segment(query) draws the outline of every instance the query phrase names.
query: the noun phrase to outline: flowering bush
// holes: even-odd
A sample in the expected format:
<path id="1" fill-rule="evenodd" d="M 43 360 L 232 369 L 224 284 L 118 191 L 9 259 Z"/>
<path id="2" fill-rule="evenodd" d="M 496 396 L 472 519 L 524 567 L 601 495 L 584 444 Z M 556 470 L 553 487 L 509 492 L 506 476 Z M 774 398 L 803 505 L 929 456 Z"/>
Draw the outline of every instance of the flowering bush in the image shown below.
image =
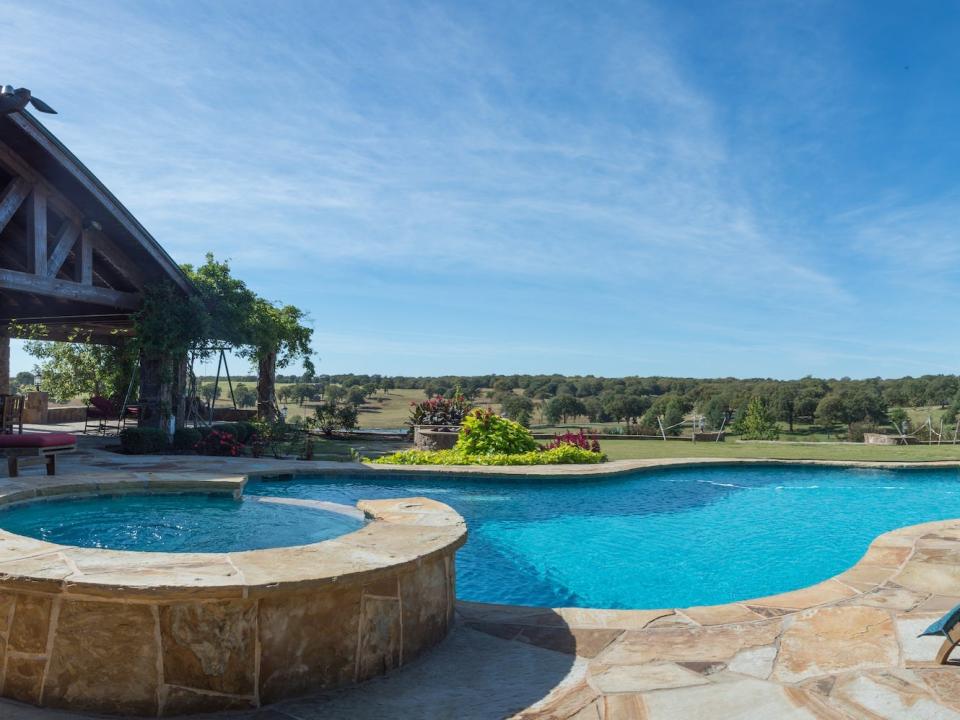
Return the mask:
<path id="1" fill-rule="evenodd" d="M 550 442 L 542 447 L 546 450 L 557 448 L 563 445 L 571 445 L 589 451 L 597 453 L 601 452 L 599 441 L 594 437 L 587 436 L 582 429 L 578 433 L 568 432 L 558 435 Z"/>
<path id="2" fill-rule="evenodd" d="M 458 449 L 434 451 L 412 450 L 403 451 L 369 461 L 378 464 L 407 465 L 475 465 L 498 466 L 524 465 L 577 464 L 593 464 L 607 461 L 605 455 L 568 444 L 562 444 L 558 447 L 546 450 L 535 450 L 519 453 L 498 453 L 474 455 L 464 453 Z"/>
<path id="3" fill-rule="evenodd" d="M 235 438 L 234 433 L 213 429 L 194 446 L 198 453 L 206 455 L 231 456 L 238 456 L 244 446 Z"/>
<path id="4" fill-rule="evenodd" d="M 472 412 L 463 419 L 459 436 L 455 449 L 466 455 L 513 454 L 537 450 L 538 447 L 529 430 L 518 423 L 501 417 L 489 410 L 477 410 Z"/>
<path id="5" fill-rule="evenodd" d="M 408 424 L 415 425 L 458 426 L 471 409 L 471 405 L 464 395 L 457 393 L 451 399 L 439 395 L 421 402 L 412 402 Z"/>

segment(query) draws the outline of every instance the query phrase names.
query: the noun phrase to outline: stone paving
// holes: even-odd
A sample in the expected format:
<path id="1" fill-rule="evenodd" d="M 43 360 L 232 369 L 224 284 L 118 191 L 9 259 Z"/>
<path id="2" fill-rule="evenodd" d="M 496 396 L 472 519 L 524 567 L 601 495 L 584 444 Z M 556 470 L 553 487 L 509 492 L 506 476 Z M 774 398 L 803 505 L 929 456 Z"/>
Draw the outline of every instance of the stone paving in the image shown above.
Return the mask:
<path id="1" fill-rule="evenodd" d="M 458 626 L 445 643 L 404 670 L 349 689 L 279 703 L 258 711 L 215 716 L 264 720 L 312 720 L 340 718 L 515 718 L 522 720 L 829 719 L 960 719 L 960 663 L 940 667 L 932 662 L 941 640 L 915 637 L 924 627 L 960 601 L 960 519 L 904 528 L 879 536 L 863 559 L 847 572 L 815 586 L 775 596 L 719 606 L 658 610 L 547 609 L 458 602 Z M 293 468 L 274 462 L 195 458 L 126 458 L 88 449 L 70 462 L 69 472 L 164 472 L 169 471 L 280 472 L 328 469 L 327 463 L 295 463 Z M 0 702 L 0 718 L 76 718 L 82 716 Z M 624 471 L 663 463 L 639 461 L 607 464 L 606 471 Z"/>

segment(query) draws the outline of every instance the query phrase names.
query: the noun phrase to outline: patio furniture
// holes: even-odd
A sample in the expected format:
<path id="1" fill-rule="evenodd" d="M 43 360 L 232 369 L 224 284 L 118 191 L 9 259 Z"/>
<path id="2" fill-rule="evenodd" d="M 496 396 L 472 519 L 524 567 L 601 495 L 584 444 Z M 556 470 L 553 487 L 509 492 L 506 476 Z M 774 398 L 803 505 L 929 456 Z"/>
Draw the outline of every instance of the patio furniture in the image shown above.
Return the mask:
<path id="1" fill-rule="evenodd" d="M 0 394 L 0 434 L 12 434 L 16 426 L 19 433 L 23 433 L 23 413 L 24 397 L 21 395 Z"/>
<path id="2" fill-rule="evenodd" d="M 45 462 L 47 475 L 56 475 L 56 457 L 61 454 L 72 452 L 76 450 L 76 438 L 72 435 L 64 433 L 24 433 L 0 435 L 0 451 L 7 459 L 9 477 L 18 477 L 20 465 L 23 461 L 30 462 L 37 460 Z"/>
<path id="3" fill-rule="evenodd" d="M 116 430 L 117 434 L 131 422 L 137 425 L 141 412 L 141 406 L 137 404 L 121 406 L 111 399 L 100 396 L 93 396 L 87 402 L 84 428 L 83 433 L 87 434 L 92 427 L 96 434 L 106 435 L 112 424 L 116 422 Z"/>
<path id="4" fill-rule="evenodd" d="M 936 655 L 935 662 L 939 664 L 947 664 L 950 655 L 953 650 L 960 642 L 960 605 L 957 605 L 932 624 L 917 637 L 943 635 L 945 639 Z"/>

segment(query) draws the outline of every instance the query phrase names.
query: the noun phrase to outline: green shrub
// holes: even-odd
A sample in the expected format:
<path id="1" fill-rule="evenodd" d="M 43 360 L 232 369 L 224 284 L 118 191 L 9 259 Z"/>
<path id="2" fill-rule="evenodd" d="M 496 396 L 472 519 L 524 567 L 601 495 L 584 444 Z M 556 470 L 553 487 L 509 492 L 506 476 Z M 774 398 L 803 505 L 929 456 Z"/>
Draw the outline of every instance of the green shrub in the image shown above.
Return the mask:
<path id="1" fill-rule="evenodd" d="M 169 450 L 169 441 L 165 432 L 157 428 L 126 428 L 119 434 L 123 453 L 136 455 L 143 454 L 161 453 Z"/>
<path id="2" fill-rule="evenodd" d="M 241 421 L 234 423 L 236 428 L 236 438 L 240 443 L 247 444 L 251 437 L 256 434 L 257 428 L 255 424 L 247 421 Z"/>
<path id="3" fill-rule="evenodd" d="M 519 453 L 498 453 L 475 455 L 466 454 L 457 449 L 435 451 L 409 450 L 367 461 L 379 464 L 406 465 L 475 465 L 498 466 L 526 465 L 579 464 L 593 464 L 605 462 L 607 458 L 604 454 L 590 451 L 568 444 L 563 444 L 558 447 L 547 450 L 535 450 Z"/>
<path id="4" fill-rule="evenodd" d="M 175 452 L 183 454 L 187 454 L 196 452 L 196 446 L 203 438 L 201 431 L 195 428 L 180 428 L 175 431 L 172 443 L 172 447 Z"/>
<path id="5" fill-rule="evenodd" d="M 517 422 L 503 418 L 488 410 L 475 410 L 464 417 L 455 450 L 465 455 L 515 454 L 533 451 L 538 447 L 529 430 Z"/>

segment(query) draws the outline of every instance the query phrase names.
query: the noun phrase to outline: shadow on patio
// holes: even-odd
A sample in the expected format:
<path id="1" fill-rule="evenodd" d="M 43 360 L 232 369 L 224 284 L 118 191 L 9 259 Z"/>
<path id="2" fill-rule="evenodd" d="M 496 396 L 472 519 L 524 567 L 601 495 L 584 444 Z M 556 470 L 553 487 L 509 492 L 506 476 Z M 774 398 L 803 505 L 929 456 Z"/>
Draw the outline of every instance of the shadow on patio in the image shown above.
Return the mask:
<path id="1" fill-rule="evenodd" d="M 461 611 L 458 626 L 446 641 L 419 660 L 388 676 L 348 689 L 280 703 L 257 712 L 253 717 L 257 720 L 324 720 L 338 718 L 367 719 L 394 718 L 401 720 L 494 720 L 511 716 L 539 702 L 568 677 L 575 681 L 581 673 L 574 672 L 578 642 L 557 614 L 545 609 L 529 609 L 544 626 L 518 625 L 492 612 L 488 620 L 480 621 L 472 609 L 485 606 L 464 604 L 472 610 L 466 618 Z"/>

